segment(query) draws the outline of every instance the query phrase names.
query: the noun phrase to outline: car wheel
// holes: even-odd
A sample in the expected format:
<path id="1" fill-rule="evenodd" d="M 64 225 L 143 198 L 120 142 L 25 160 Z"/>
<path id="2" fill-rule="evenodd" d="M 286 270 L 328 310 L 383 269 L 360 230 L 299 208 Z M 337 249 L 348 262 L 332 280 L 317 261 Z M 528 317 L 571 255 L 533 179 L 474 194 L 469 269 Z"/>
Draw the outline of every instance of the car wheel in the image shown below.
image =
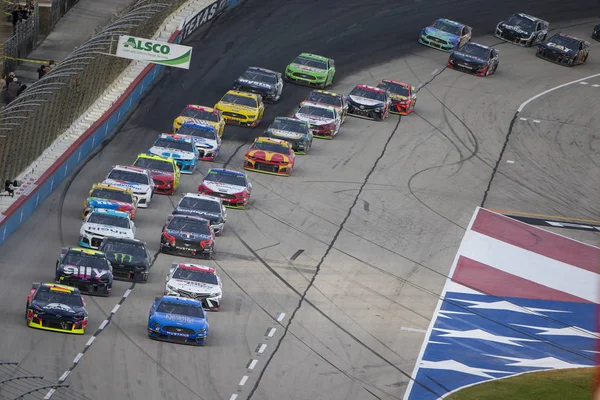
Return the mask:
<path id="1" fill-rule="evenodd" d="M 585 63 L 587 59 L 589 54 L 587 54 L 582 61 L 582 63 Z"/>
<path id="2" fill-rule="evenodd" d="M 570 58 L 567 64 L 570 67 L 574 66 L 574 58 Z"/>
<path id="3" fill-rule="evenodd" d="M 26 321 L 28 318 L 28 313 L 29 309 L 27 304 L 26 306 L 25 317 Z"/>
<path id="4" fill-rule="evenodd" d="M 376 121 L 381 121 L 382 119 L 382 114 L 381 114 L 374 112 L 373 115 L 373 120 Z"/>

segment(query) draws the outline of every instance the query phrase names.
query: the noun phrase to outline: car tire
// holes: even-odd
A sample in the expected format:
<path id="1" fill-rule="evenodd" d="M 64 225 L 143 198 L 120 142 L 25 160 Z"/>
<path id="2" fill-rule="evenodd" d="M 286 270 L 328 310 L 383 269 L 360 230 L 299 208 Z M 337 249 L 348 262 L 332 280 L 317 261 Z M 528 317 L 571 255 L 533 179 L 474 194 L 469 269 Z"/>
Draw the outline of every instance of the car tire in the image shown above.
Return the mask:
<path id="1" fill-rule="evenodd" d="M 28 317 L 28 313 L 29 309 L 28 305 L 26 305 L 25 318 L 27 322 Z"/>
<path id="2" fill-rule="evenodd" d="M 567 64 L 569 67 L 573 67 L 575 63 L 574 60 L 574 58 L 573 58 L 569 59 L 569 60 Z"/>

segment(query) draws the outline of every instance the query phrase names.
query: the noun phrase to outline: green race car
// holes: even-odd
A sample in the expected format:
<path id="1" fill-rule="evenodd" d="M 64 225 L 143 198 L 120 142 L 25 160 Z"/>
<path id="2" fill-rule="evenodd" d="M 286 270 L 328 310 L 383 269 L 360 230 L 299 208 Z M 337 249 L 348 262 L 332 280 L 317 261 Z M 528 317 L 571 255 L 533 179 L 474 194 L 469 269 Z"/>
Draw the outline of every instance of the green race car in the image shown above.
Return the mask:
<path id="1" fill-rule="evenodd" d="M 321 56 L 308 53 L 302 53 L 290 64 L 286 67 L 285 74 L 285 79 L 288 81 L 311 86 L 316 86 L 321 88 L 325 88 L 332 85 L 334 80 L 336 71 L 335 67 L 334 60 Z"/>

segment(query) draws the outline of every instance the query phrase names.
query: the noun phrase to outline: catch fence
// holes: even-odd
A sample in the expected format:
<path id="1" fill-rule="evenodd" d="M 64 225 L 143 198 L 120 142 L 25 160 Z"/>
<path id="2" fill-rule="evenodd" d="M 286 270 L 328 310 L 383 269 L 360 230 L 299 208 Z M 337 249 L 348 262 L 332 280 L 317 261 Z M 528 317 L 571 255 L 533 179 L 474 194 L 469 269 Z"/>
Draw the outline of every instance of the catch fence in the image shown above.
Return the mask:
<path id="1" fill-rule="evenodd" d="M 16 70 L 22 59 L 26 58 L 29 53 L 33 50 L 36 45 L 39 32 L 39 5 L 35 3 L 33 12 L 28 19 L 19 21 L 16 25 L 16 30 L 13 36 L 3 43 L 3 67 L 1 72 L 4 75 Z"/>

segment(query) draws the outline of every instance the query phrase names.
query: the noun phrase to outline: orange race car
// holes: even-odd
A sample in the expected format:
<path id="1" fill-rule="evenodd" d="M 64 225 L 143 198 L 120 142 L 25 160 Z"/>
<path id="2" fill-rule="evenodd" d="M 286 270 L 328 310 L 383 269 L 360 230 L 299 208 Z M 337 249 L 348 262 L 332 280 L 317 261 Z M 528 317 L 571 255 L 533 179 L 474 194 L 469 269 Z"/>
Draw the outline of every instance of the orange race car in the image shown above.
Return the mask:
<path id="1" fill-rule="evenodd" d="M 403 115 L 407 115 L 413 112 L 417 102 L 416 90 L 412 85 L 397 81 L 384 79 L 376 86 L 379 88 L 386 89 L 390 94 L 392 101 L 392 105 L 390 113 Z"/>
<path id="2" fill-rule="evenodd" d="M 257 137 L 245 155 L 244 162 L 244 169 L 276 175 L 289 176 L 293 169 L 295 161 L 295 154 L 289 142 L 278 139 L 263 137 Z"/>

